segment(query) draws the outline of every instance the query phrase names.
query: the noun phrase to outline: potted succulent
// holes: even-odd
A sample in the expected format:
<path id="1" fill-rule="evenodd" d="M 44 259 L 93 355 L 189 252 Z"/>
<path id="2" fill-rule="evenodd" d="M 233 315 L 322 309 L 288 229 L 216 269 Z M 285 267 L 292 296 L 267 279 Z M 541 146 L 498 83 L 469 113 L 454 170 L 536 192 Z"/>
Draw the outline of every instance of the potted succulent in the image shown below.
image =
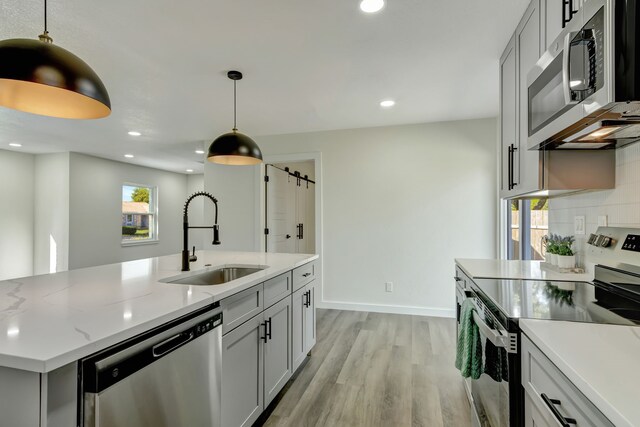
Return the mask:
<path id="1" fill-rule="evenodd" d="M 568 236 L 566 237 L 562 237 L 558 242 L 557 251 L 558 267 L 570 269 L 575 267 L 575 254 L 572 248 L 574 241 L 574 236 Z"/>

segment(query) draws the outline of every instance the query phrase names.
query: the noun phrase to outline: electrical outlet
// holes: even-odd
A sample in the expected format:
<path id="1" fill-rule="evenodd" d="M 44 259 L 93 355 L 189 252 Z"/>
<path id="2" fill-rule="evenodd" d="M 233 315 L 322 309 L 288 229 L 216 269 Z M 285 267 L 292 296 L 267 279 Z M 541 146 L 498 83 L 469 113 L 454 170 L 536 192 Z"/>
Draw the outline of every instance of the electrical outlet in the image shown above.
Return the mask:
<path id="1" fill-rule="evenodd" d="M 608 225 L 608 216 L 606 215 L 600 215 L 602 216 L 598 216 L 598 226 L 601 227 L 607 227 Z"/>
<path id="2" fill-rule="evenodd" d="M 393 292 L 393 282 L 386 282 L 385 284 L 385 288 L 386 292 Z"/>
<path id="3" fill-rule="evenodd" d="M 585 225 L 586 219 L 585 221 L 585 216 L 575 216 L 574 219 L 574 234 L 577 235 L 585 235 Z"/>

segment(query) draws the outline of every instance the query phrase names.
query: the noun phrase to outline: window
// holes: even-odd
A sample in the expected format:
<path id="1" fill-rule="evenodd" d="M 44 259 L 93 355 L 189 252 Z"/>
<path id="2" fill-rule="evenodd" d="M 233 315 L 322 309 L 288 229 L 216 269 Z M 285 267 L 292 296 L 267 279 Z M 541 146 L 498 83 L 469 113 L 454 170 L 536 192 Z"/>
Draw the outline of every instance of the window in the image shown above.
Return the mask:
<path id="1" fill-rule="evenodd" d="M 133 244 L 157 241 L 157 188 L 148 186 L 131 184 L 124 184 L 122 187 L 122 202 L 121 206 L 122 214 L 122 240 L 123 244 Z"/>
<path id="2" fill-rule="evenodd" d="M 506 237 L 506 258 L 511 259 L 534 260 L 544 260 L 545 255 L 545 249 L 543 243 L 543 237 L 548 234 L 548 200 L 544 198 L 539 199 L 523 200 L 513 200 L 507 201 L 508 211 L 506 217 L 506 226 L 507 230 Z"/>

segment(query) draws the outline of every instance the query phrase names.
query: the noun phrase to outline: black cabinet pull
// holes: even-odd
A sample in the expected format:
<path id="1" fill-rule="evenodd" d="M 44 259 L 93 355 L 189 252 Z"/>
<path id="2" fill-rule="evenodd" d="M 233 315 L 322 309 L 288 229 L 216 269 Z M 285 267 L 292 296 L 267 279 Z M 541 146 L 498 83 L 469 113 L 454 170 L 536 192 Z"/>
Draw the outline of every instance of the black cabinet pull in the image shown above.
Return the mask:
<path id="1" fill-rule="evenodd" d="M 267 343 L 268 338 L 267 335 L 267 322 L 265 321 L 260 324 L 260 326 L 264 326 L 264 330 L 265 334 L 261 338 L 265 344 L 266 343 Z"/>
<path id="2" fill-rule="evenodd" d="M 268 330 L 266 327 L 266 336 L 270 341 L 272 338 L 272 318 L 270 317 L 265 323 L 269 324 L 268 325 Z"/>
<path id="3" fill-rule="evenodd" d="M 508 190 L 512 190 L 513 188 L 512 184 L 513 168 L 513 144 L 512 144 L 508 146 L 508 174 L 507 172 L 508 178 Z"/>
<path id="4" fill-rule="evenodd" d="M 305 295 L 305 300 L 304 304 L 306 308 L 310 307 L 311 303 L 310 298 L 311 300 L 310 290 L 306 291 L 304 295 Z"/>
<path id="5" fill-rule="evenodd" d="M 300 225 L 300 239 L 303 239 L 304 237 L 304 226 L 302 222 Z"/>
<path id="6" fill-rule="evenodd" d="M 542 393 L 541 396 L 546 405 L 547 405 L 553 414 L 562 426 L 563 427 L 570 427 L 570 424 L 577 425 L 577 421 L 572 418 L 567 418 L 562 415 L 557 408 L 556 405 L 561 405 L 561 401 L 556 399 L 551 399 L 544 393 Z"/>
<path id="7" fill-rule="evenodd" d="M 517 184 L 514 177 L 515 175 L 515 169 L 514 165 L 515 161 L 515 153 L 518 149 L 514 144 L 510 144 L 508 148 L 508 190 L 514 189 Z"/>

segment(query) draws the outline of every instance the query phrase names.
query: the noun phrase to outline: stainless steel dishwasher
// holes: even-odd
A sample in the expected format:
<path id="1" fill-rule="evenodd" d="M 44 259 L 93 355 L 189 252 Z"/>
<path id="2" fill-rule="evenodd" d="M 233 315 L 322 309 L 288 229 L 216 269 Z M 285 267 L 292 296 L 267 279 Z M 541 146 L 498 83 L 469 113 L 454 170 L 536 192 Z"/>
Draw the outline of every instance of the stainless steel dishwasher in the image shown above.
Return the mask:
<path id="1" fill-rule="evenodd" d="M 186 426 L 221 427 L 221 364 L 222 314 L 218 303 L 212 306 L 181 318 L 87 358 L 81 362 L 80 378 L 83 402 L 79 409 L 79 420 L 83 420 L 83 427 L 177 427 Z"/>

